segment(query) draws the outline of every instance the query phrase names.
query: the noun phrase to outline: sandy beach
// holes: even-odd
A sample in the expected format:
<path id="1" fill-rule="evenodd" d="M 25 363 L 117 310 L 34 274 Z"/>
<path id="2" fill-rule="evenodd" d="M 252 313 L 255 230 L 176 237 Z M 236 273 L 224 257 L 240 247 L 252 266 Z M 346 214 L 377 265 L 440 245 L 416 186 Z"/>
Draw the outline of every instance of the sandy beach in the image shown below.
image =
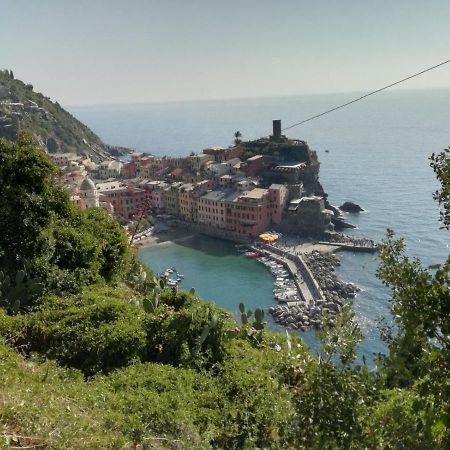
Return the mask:
<path id="1" fill-rule="evenodd" d="M 177 242 L 191 238 L 196 235 L 190 230 L 182 229 L 178 228 L 174 228 L 166 232 L 148 236 L 141 239 L 133 243 L 133 246 L 139 249 L 162 245 L 168 245 L 172 243 Z"/>

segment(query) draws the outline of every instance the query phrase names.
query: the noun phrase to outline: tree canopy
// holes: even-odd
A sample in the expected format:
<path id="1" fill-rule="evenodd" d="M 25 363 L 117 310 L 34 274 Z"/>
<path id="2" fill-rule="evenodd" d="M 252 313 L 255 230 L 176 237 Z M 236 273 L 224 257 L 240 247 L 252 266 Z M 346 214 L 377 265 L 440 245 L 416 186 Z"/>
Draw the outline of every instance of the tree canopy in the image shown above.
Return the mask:
<path id="1" fill-rule="evenodd" d="M 0 220 L 0 271 L 13 275 L 26 264 L 31 275 L 44 279 L 46 288 L 50 290 L 71 291 L 77 290 L 81 285 L 101 281 L 111 281 L 123 274 L 131 257 L 125 236 L 116 221 L 99 209 L 81 211 L 72 205 L 67 190 L 58 183 L 59 170 L 43 151 L 34 146 L 30 134 L 22 133 L 16 142 L 0 139 Z"/>

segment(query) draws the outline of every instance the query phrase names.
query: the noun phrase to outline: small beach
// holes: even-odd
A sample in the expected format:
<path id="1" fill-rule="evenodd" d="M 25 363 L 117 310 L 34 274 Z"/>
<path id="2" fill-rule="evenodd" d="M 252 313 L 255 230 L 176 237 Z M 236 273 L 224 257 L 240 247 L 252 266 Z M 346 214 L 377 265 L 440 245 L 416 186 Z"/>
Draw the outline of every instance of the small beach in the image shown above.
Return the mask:
<path id="1" fill-rule="evenodd" d="M 178 228 L 173 228 L 164 233 L 152 234 L 143 238 L 136 242 L 133 242 L 133 245 L 139 250 L 156 246 L 168 245 L 172 243 L 180 242 L 194 237 L 196 234 L 189 230 Z"/>

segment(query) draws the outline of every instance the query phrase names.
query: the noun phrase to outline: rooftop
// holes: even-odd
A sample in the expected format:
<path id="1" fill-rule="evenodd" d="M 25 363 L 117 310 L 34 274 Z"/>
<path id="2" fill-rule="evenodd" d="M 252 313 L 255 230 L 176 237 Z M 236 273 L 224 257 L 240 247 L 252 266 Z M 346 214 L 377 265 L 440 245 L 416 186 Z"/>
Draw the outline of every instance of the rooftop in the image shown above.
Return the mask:
<path id="1" fill-rule="evenodd" d="M 85 177 L 80 186 L 80 190 L 95 190 L 95 185 L 93 181 L 88 177 Z"/>
<path id="2" fill-rule="evenodd" d="M 201 198 L 208 200 L 218 201 L 223 200 L 227 197 L 228 193 L 226 191 L 218 190 L 214 190 L 216 191 L 211 191 L 202 196 Z"/>
<path id="3" fill-rule="evenodd" d="M 245 198 L 256 199 L 261 199 L 267 194 L 267 190 L 266 189 L 256 188 L 255 189 L 248 191 L 243 192 L 241 195 L 241 197 Z"/>
<path id="4" fill-rule="evenodd" d="M 100 191 L 113 191 L 124 190 L 128 189 L 128 186 L 118 181 L 108 181 L 110 182 L 98 183 L 96 188 Z"/>
<path id="5" fill-rule="evenodd" d="M 271 184 L 269 187 L 269 189 L 274 190 L 279 190 L 285 188 L 285 186 L 281 184 Z"/>
<path id="6" fill-rule="evenodd" d="M 258 160 L 265 157 L 264 156 L 264 155 L 257 154 L 259 155 L 254 155 L 254 156 L 247 159 L 247 161 L 254 161 Z"/>

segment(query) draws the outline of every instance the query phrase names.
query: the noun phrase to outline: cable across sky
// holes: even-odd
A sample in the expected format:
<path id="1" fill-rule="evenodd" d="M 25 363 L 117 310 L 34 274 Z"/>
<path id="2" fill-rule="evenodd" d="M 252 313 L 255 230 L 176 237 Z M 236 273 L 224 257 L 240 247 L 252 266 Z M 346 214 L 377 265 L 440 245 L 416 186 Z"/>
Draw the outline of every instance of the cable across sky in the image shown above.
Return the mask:
<path id="1" fill-rule="evenodd" d="M 282 131 L 285 131 L 330 113 L 345 107 L 362 100 L 370 96 L 378 93 L 389 88 L 421 75 L 432 70 L 444 65 L 450 62 L 450 59 L 445 61 L 423 70 L 407 77 L 370 92 L 343 104 L 339 105 L 321 113 L 308 118 L 301 121 L 288 126 L 282 129 Z"/>

